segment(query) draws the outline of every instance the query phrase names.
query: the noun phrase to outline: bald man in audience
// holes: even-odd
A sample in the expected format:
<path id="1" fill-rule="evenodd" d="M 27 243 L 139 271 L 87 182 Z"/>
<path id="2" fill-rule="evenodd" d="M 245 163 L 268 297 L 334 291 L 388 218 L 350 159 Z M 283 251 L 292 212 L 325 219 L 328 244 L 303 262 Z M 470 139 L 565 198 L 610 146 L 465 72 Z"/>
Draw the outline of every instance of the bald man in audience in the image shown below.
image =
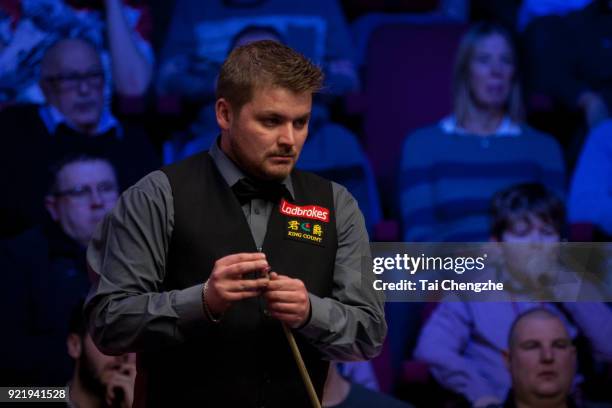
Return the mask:
<path id="1" fill-rule="evenodd" d="M 576 370 L 576 350 L 567 329 L 559 316 L 544 308 L 536 308 L 521 314 L 514 322 L 509 335 L 509 350 L 505 356 L 512 380 L 512 387 L 504 404 L 503 408 L 570 408 L 576 406 L 570 395 Z"/>

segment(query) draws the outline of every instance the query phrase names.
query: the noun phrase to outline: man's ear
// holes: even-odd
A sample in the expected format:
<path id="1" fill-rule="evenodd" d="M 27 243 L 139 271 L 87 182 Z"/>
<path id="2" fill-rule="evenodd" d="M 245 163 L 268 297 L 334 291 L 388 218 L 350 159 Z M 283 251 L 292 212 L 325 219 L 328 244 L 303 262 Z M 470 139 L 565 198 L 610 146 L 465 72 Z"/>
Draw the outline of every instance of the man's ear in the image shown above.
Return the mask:
<path id="1" fill-rule="evenodd" d="M 44 200 L 44 204 L 51 217 L 54 221 L 58 221 L 59 215 L 56 207 L 57 203 L 57 198 L 52 195 L 47 195 Z"/>
<path id="2" fill-rule="evenodd" d="M 72 358 L 76 360 L 81 356 L 82 351 L 82 344 L 81 337 L 75 333 L 70 333 L 67 338 L 67 347 L 68 353 Z"/>
<path id="3" fill-rule="evenodd" d="M 218 125 L 222 131 L 226 131 L 230 128 L 233 117 L 232 109 L 230 103 L 224 98 L 219 98 L 215 104 L 215 109 L 216 117 Z"/>

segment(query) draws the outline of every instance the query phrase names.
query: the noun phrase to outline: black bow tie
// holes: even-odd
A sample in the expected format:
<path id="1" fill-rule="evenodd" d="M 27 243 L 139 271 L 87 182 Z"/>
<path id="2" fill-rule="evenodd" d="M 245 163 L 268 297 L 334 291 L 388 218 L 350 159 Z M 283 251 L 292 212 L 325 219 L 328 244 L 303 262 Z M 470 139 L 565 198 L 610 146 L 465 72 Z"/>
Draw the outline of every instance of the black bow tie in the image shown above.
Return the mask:
<path id="1" fill-rule="evenodd" d="M 248 178 L 242 178 L 232 186 L 232 190 L 238 199 L 241 205 L 245 204 L 253 199 L 262 199 L 276 203 L 283 197 L 289 197 L 289 192 L 284 184 L 277 182 L 261 181 Z"/>

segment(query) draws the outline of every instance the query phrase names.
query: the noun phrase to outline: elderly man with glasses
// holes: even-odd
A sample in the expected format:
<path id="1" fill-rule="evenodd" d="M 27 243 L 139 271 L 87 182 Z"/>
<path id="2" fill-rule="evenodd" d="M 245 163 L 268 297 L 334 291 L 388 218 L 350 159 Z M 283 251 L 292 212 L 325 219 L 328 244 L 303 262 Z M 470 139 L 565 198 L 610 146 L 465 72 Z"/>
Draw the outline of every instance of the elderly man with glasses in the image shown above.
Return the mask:
<path id="1" fill-rule="evenodd" d="M 105 78 L 100 58 L 94 47 L 83 39 L 61 39 L 47 50 L 40 66 L 40 86 L 45 96 L 46 104 L 17 106 L 6 109 L 0 113 L 0 130 L 3 136 L 3 150 L 5 154 L 0 163 L 0 190 L 8 191 L 7 198 L 0 203 L 0 237 L 12 236 L 43 219 L 39 204 L 45 192 L 45 186 L 40 176 L 47 170 L 49 164 L 68 154 L 83 153 L 108 157 L 116 163 L 120 185 L 130 185 L 158 166 L 159 160 L 142 126 L 135 123 L 121 123 L 110 111 L 109 104 L 104 95 Z"/>
<path id="2" fill-rule="evenodd" d="M 114 206 L 118 198 L 117 178 L 111 162 L 99 157 L 80 155 L 66 158 L 53 167 L 47 195 L 44 200 L 44 205 L 51 217 L 43 225 L 29 230 L 12 239 L 0 243 L 0 325 L 4 333 L 0 342 L 0 384 L 65 385 L 73 364 L 66 354 L 66 338 L 69 318 L 74 307 L 89 292 L 90 282 L 85 261 L 86 247 L 98 223 Z"/>

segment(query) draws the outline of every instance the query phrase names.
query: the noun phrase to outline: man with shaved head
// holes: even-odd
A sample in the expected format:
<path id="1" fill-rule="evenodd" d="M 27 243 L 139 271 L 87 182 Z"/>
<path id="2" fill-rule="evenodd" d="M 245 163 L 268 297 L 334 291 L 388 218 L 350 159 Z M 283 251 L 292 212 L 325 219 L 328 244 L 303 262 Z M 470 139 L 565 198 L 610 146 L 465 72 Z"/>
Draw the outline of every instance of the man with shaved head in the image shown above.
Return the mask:
<path id="1" fill-rule="evenodd" d="M 534 308 L 518 316 L 511 328 L 508 341 L 509 349 L 505 356 L 512 380 L 512 387 L 503 408 L 515 407 L 520 408 L 567 408 L 575 406 L 573 402 L 569 397 L 576 369 L 576 351 L 567 329 L 559 316 L 547 309 L 541 308 Z"/>
<path id="2" fill-rule="evenodd" d="M 132 123 L 121 123 L 112 115 L 104 95 L 105 77 L 100 57 L 94 47 L 84 39 L 70 38 L 60 40 L 48 48 L 41 62 L 39 83 L 46 100 L 46 105 L 15 106 L 0 113 L 0 128 L 3 134 L 4 150 L 8 153 L 0 165 L 0 188 L 9 197 L 0 204 L 0 237 L 12 236 L 44 220 L 44 214 L 36 204 L 42 200 L 46 188 L 44 177 L 50 164 L 67 155 L 86 154 L 107 157 L 117 164 L 117 172 L 121 186 L 132 184 L 158 165 L 158 159 L 142 127 Z M 23 165 L 24 159 L 29 165 Z"/>

